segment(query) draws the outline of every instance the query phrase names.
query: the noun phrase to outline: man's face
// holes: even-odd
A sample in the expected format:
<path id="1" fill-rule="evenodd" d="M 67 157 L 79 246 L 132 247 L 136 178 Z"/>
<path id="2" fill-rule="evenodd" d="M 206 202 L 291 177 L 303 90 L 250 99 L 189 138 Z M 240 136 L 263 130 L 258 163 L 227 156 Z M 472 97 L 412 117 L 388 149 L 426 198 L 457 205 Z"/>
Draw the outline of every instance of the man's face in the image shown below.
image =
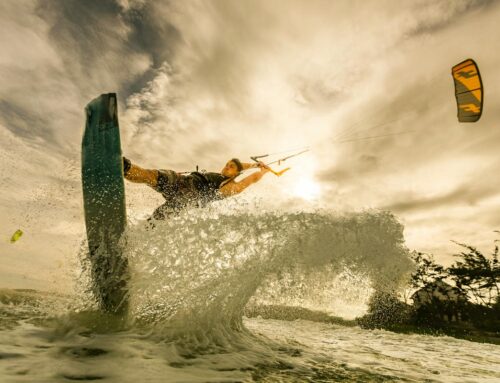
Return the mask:
<path id="1" fill-rule="evenodd" d="M 221 173 L 224 177 L 229 177 L 229 178 L 237 176 L 239 173 L 237 166 L 233 161 L 228 161 L 222 170 Z"/>

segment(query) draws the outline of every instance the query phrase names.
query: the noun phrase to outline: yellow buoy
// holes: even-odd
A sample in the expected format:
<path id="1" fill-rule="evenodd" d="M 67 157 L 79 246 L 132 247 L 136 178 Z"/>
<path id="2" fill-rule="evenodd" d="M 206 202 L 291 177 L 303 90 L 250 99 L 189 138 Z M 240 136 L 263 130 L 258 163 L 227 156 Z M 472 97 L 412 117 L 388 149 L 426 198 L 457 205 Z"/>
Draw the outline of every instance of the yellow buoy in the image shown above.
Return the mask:
<path id="1" fill-rule="evenodd" d="M 19 229 L 15 231 L 10 240 L 11 243 L 14 243 L 19 240 L 22 235 L 23 235 L 23 231 Z"/>

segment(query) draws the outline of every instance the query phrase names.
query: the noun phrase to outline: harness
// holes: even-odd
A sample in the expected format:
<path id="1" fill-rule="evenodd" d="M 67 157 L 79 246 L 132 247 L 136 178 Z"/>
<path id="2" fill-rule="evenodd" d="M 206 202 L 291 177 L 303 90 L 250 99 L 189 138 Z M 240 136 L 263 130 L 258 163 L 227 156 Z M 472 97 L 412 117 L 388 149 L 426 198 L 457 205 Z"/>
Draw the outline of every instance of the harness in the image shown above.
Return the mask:
<path id="1" fill-rule="evenodd" d="M 193 172 L 188 175 L 184 177 L 191 178 L 193 182 L 189 182 L 200 194 L 204 202 L 209 202 L 211 201 L 223 199 L 223 195 L 219 191 L 220 187 L 231 181 L 233 178 L 224 177 L 219 173 L 208 172 L 204 173 L 198 172 Z"/>

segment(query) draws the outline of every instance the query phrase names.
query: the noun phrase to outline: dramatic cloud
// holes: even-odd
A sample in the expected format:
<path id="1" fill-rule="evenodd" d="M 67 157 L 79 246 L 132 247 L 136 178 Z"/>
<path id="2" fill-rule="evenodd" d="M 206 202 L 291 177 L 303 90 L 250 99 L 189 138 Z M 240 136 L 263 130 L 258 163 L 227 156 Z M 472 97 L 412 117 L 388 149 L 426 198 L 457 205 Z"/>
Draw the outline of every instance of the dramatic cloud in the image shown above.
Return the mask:
<path id="1" fill-rule="evenodd" d="M 0 78 L 0 158 L 3 162 L 0 172 L 5 185 L 0 192 L 1 235 L 6 238 L 19 227 L 26 229 L 26 235 L 15 247 L 3 242 L 0 252 L 9 256 L 0 272 L 0 279 L 10 286 L 32 285 L 40 288 L 61 262 L 72 263 L 83 235 L 79 161 L 84 105 L 101 93 L 118 92 L 123 152 L 135 162 L 154 168 L 219 170 L 227 159 L 308 146 L 312 149 L 308 155 L 292 162 L 293 168 L 286 178 L 266 179 L 246 194 L 257 197 L 272 196 L 274 206 L 310 206 L 302 197 L 306 188 L 322 190 L 317 205 L 338 210 L 392 209 L 405 225 L 409 247 L 434 252 L 445 261 L 454 249 L 451 239 L 488 247 L 493 238 L 492 231 L 499 228 L 500 182 L 497 174 L 500 137 L 500 57 L 496 50 L 499 31 L 500 3 L 491 1 L 458 0 L 380 1 L 257 1 L 48 0 L 1 1 L 0 5 Z M 458 124 L 450 67 L 470 56 L 478 62 L 486 88 L 484 114 L 477 124 Z M 128 211 L 132 217 L 147 215 L 162 199 L 153 191 L 142 186 L 127 184 Z M 26 267 L 26 280 L 12 275 Z M 37 282 L 29 271 L 32 266 L 40 270 Z"/>

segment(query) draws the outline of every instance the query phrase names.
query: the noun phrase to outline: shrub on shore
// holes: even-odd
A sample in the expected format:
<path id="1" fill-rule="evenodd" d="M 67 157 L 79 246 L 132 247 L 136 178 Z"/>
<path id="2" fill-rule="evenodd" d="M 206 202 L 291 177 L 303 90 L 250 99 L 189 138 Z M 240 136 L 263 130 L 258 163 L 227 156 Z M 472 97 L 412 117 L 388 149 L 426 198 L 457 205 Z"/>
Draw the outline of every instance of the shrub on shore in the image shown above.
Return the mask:
<path id="1" fill-rule="evenodd" d="M 491 255 L 485 255 L 473 246 L 457 243 L 463 250 L 454 256 L 458 259 L 448 268 L 436 263 L 432 255 L 416 252 L 411 254 L 416 267 L 410 279 L 410 287 L 412 294 L 413 305 L 404 303 L 396 292 L 376 292 L 370 300 L 367 314 L 356 321 L 364 328 L 392 328 L 405 325 L 438 329 L 453 327 L 471 328 L 476 330 L 494 332 L 500 334 L 500 264 L 498 258 L 499 249 L 496 244 Z"/>

